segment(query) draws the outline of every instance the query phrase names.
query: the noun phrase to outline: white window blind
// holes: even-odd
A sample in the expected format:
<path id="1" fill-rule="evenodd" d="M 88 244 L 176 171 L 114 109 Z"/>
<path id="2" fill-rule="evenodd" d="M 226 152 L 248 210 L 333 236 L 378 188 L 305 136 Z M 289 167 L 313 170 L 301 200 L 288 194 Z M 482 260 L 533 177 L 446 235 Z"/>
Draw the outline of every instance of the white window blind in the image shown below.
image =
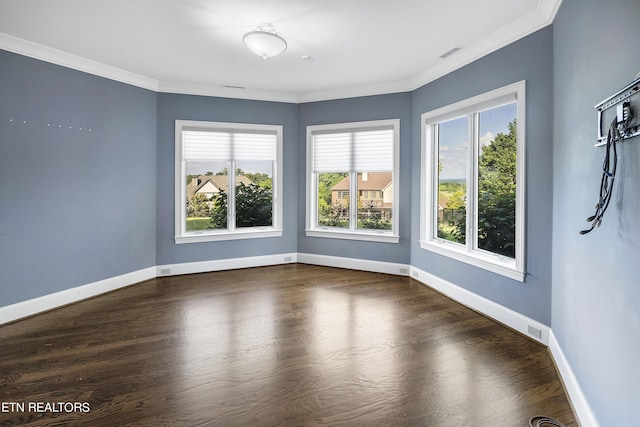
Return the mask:
<path id="1" fill-rule="evenodd" d="M 380 129 L 333 133 L 320 132 L 312 135 L 313 139 L 313 166 L 314 172 L 376 172 L 393 170 L 394 129 L 389 127 Z"/>
<path id="2" fill-rule="evenodd" d="M 276 161 L 276 153 L 277 135 L 273 133 L 245 133 L 193 130 L 183 130 L 182 136 L 183 144 L 183 160 L 257 160 Z"/>

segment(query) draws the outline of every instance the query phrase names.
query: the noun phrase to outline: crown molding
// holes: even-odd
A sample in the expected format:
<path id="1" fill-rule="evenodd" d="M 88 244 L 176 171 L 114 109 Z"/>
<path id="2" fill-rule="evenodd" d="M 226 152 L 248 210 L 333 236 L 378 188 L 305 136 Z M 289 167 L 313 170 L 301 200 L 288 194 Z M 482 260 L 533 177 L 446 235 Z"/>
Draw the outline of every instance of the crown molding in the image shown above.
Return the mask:
<path id="1" fill-rule="evenodd" d="M 302 103 L 404 92 L 412 91 L 551 24 L 561 4 L 561 0 L 539 0 L 536 10 L 502 27 L 485 37 L 460 50 L 454 55 L 442 60 L 438 64 L 403 81 L 385 82 L 374 84 L 300 93 L 261 90 L 249 88 L 239 88 L 216 85 L 161 81 L 52 48 L 25 40 L 0 32 L 0 48 L 25 56 L 128 84 L 157 92 L 220 97 L 291 103 Z"/>
<path id="2" fill-rule="evenodd" d="M 154 79 L 121 69 L 43 45 L 25 40 L 0 32 L 0 48 L 15 53 L 90 74 L 150 90 L 158 92 L 159 81 Z"/>
<path id="3" fill-rule="evenodd" d="M 291 103 L 299 103 L 299 96 L 295 93 L 260 90 L 245 88 L 191 83 L 177 82 L 160 82 L 158 88 L 157 92 L 168 93 L 207 96 L 254 100 Z"/>
<path id="4" fill-rule="evenodd" d="M 540 0 L 540 3 L 537 9 L 540 14 L 542 15 L 542 19 L 545 19 L 546 24 L 544 26 L 552 24 L 559 9 L 563 0 Z"/>
<path id="5" fill-rule="evenodd" d="M 299 102 L 302 103 L 359 97 L 381 95 L 385 94 L 407 92 L 412 90 L 409 86 L 406 81 L 396 81 L 394 82 L 389 82 L 347 87 L 343 88 L 301 93 L 299 95 Z"/>

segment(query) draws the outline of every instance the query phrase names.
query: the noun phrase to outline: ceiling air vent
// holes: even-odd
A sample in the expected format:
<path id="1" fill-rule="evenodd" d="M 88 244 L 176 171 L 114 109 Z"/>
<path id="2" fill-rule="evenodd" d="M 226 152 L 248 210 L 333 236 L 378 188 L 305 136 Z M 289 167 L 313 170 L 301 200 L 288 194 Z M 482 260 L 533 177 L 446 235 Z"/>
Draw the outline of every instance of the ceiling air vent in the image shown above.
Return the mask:
<path id="1" fill-rule="evenodd" d="M 440 58 L 444 59 L 450 56 L 463 48 L 459 47 L 455 47 L 440 55 Z"/>

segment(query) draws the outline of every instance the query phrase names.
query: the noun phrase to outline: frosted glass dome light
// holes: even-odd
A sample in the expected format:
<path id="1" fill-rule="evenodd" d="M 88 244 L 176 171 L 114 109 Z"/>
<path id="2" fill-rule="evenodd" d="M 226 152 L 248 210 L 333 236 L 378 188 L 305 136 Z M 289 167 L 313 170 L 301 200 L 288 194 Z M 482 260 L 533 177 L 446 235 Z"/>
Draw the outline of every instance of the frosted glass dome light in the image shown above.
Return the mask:
<path id="1" fill-rule="evenodd" d="M 277 34 L 275 30 L 271 24 L 261 24 L 254 30 L 246 33 L 243 37 L 243 42 L 247 48 L 257 55 L 262 57 L 264 59 L 275 56 L 285 51 L 287 47 L 287 44 L 285 39 Z"/>

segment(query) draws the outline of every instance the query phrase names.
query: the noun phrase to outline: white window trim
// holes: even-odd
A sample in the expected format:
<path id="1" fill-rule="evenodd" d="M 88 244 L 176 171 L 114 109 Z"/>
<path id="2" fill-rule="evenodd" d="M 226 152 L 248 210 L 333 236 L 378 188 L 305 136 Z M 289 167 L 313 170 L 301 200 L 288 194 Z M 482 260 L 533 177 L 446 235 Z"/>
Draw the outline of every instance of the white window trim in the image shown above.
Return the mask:
<path id="1" fill-rule="evenodd" d="M 282 163 L 283 127 L 279 125 L 268 125 L 216 122 L 181 120 L 175 120 L 175 234 L 174 239 L 176 244 L 258 238 L 278 237 L 282 236 Z M 185 163 L 183 159 L 183 150 L 182 131 L 185 127 L 205 130 L 250 131 L 276 132 L 276 157 L 272 180 L 273 215 L 271 227 L 240 228 L 232 230 L 211 230 L 190 232 L 186 232 L 186 202 L 186 174 Z M 235 174 L 232 174 L 232 182 L 235 178 Z"/>
<path id="2" fill-rule="evenodd" d="M 526 275 L 525 270 L 525 188 L 526 184 L 525 167 L 525 116 L 525 81 L 521 81 L 429 112 L 421 115 L 421 188 L 420 243 L 421 248 L 479 267 L 510 278 L 523 283 Z M 515 95 L 517 103 L 516 188 L 516 241 L 515 260 L 510 258 L 477 249 L 473 249 L 472 245 L 460 245 L 438 238 L 434 231 L 434 227 L 438 196 L 435 190 L 435 177 L 433 141 L 431 137 L 431 124 L 466 115 L 500 103 L 502 99 Z M 478 198 L 475 189 L 473 198 Z"/>
<path id="3" fill-rule="evenodd" d="M 399 210 L 399 159 L 400 119 L 391 119 L 387 120 L 380 120 L 307 126 L 306 143 L 306 225 L 305 232 L 307 237 L 315 237 L 393 243 L 399 243 L 399 228 L 398 224 Z M 372 128 L 382 126 L 392 126 L 394 135 L 392 183 L 392 230 L 360 230 L 354 229 L 346 230 L 335 227 L 318 227 L 313 224 L 317 224 L 317 184 L 314 179 L 313 166 L 313 133 L 320 131 L 349 131 Z"/>

